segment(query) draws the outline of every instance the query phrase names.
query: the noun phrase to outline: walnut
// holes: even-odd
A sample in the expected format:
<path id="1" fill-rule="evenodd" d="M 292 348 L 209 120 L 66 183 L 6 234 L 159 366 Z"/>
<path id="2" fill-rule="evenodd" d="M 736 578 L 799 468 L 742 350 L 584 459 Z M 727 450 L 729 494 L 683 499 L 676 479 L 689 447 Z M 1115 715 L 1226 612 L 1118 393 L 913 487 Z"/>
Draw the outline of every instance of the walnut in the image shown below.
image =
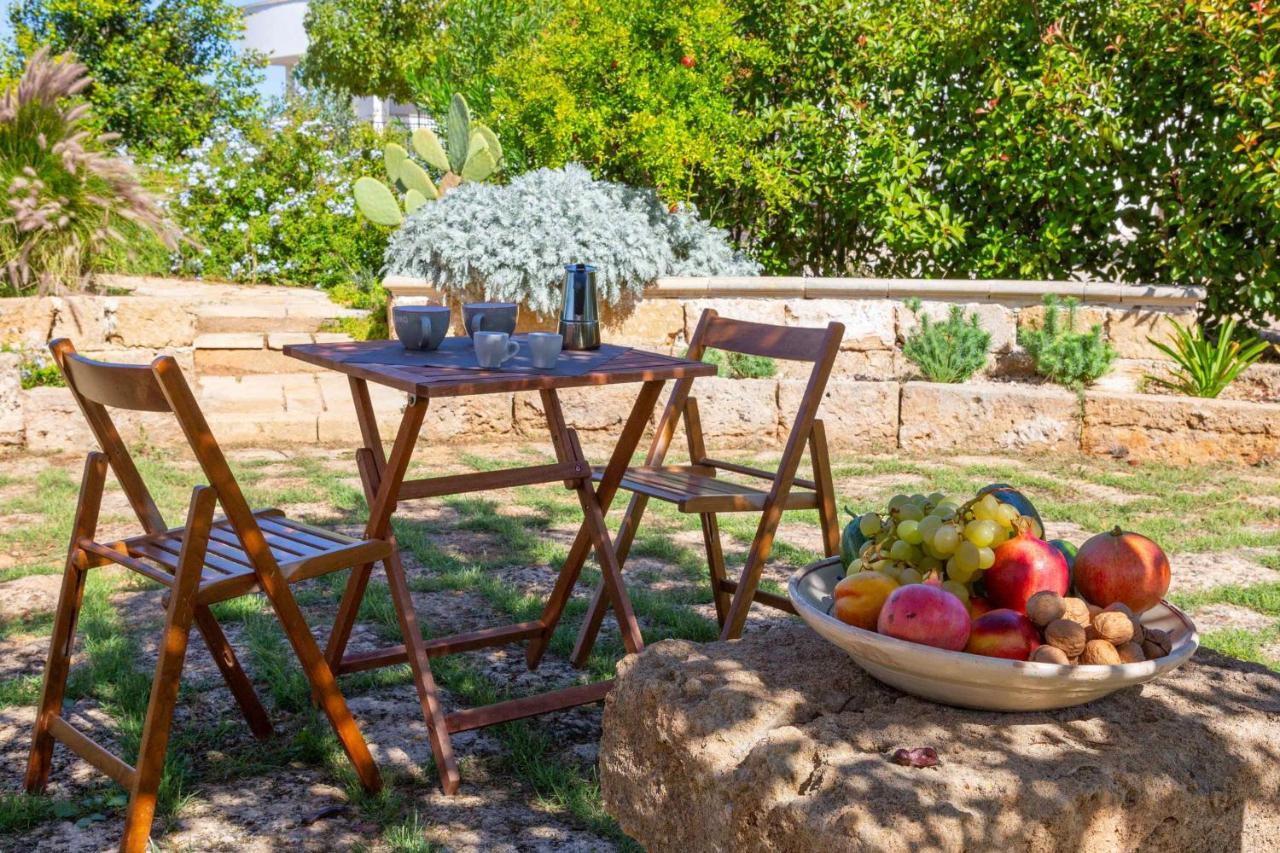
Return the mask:
<path id="1" fill-rule="evenodd" d="M 1123 612 L 1117 611 L 1102 611 L 1095 616 L 1092 624 L 1100 639 L 1106 640 L 1114 645 L 1118 646 L 1131 641 L 1133 637 L 1133 625 L 1129 616 Z"/>
<path id="2" fill-rule="evenodd" d="M 1059 648 L 1052 645 L 1040 645 L 1033 653 L 1030 660 L 1036 662 L 1063 665 L 1068 665 L 1072 662 L 1068 655 Z"/>
<path id="3" fill-rule="evenodd" d="M 1119 665 L 1122 661 L 1114 646 L 1105 640 L 1094 640 L 1087 643 L 1083 652 L 1080 657 L 1080 664 L 1085 665 Z"/>
<path id="4" fill-rule="evenodd" d="M 1056 647 L 1065 653 L 1069 658 L 1079 656 L 1084 649 L 1087 641 L 1085 629 L 1077 623 L 1068 619 L 1059 619 L 1047 625 L 1044 632 L 1046 643 Z"/>
<path id="5" fill-rule="evenodd" d="M 1147 628 L 1144 633 L 1144 639 L 1142 645 L 1143 651 L 1147 660 L 1151 660 L 1165 656 L 1170 652 L 1172 645 L 1172 638 L 1169 632 L 1158 629 Z"/>
<path id="6" fill-rule="evenodd" d="M 1070 597 L 1063 600 L 1065 611 L 1063 618 L 1067 619 L 1080 625 L 1086 628 L 1091 622 L 1092 617 L 1089 611 L 1087 603 L 1081 598 Z"/>
<path id="7" fill-rule="evenodd" d="M 1133 612 L 1131 608 L 1121 602 L 1116 602 L 1103 609 L 1108 612 L 1113 611 L 1125 613 L 1130 619 L 1132 623 L 1134 631 L 1132 641 L 1140 644 L 1142 642 L 1143 630 L 1140 617 Z"/>
<path id="8" fill-rule="evenodd" d="M 1043 627 L 1056 620 L 1064 617 L 1066 611 L 1064 599 L 1054 591 L 1045 590 L 1035 594 L 1028 599 L 1026 607 L 1026 612 L 1031 621 L 1038 626 Z"/>
<path id="9" fill-rule="evenodd" d="M 1122 644 L 1116 647 L 1116 651 L 1123 663 L 1132 663 L 1143 662 L 1146 658 L 1141 645 L 1132 641 Z"/>
<path id="10" fill-rule="evenodd" d="M 1099 613 L 1102 612 L 1103 608 L 1094 604 L 1086 602 L 1086 605 L 1089 611 L 1090 619 L 1091 619 Z"/>

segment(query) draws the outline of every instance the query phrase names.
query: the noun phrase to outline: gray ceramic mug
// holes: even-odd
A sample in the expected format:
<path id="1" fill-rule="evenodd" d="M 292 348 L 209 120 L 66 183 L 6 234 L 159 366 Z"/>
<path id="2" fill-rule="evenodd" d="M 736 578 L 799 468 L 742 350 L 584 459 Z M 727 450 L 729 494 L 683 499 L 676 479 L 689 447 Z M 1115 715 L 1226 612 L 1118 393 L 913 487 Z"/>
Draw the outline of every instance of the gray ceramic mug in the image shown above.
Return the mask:
<path id="1" fill-rule="evenodd" d="M 514 333 L 518 314 L 518 307 L 515 303 L 505 302 L 482 302 L 463 304 L 463 320 L 466 333 L 473 337 L 476 331 L 503 332 L 509 335 Z"/>
<path id="2" fill-rule="evenodd" d="M 412 305 L 393 307 L 393 319 L 397 337 L 407 349 L 428 351 L 437 349 L 447 333 L 450 320 L 450 308 L 443 306 L 424 306 Z"/>

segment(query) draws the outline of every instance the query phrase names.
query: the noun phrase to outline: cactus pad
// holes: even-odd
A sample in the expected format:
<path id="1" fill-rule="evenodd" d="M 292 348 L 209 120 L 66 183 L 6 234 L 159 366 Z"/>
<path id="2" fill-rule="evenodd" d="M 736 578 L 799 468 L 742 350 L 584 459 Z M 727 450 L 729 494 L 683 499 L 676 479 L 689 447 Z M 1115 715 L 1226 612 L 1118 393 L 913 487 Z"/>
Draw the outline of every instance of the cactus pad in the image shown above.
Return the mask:
<path id="1" fill-rule="evenodd" d="M 464 97 L 459 94 L 453 94 L 448 118 L 446 143 L 450 170 L 457 173 L 461 173 L 466 162 L 470 140 L 470 109 Z"/>
<path id="2" fill-rule="evenodd" d="M 497 164 L 487 147 L 483 147 L 470 157 L 462 169 L 461 176 L 464 181 L 483 181 L 495 171 Z"/>
<path id="3" fill-rule="evenodd" d="M 404 197 L 405 213 L 410 215 L 428 201 L 424 195 L 416 189 L 411 188 L 406 192 Z"/>
<path id="4" fill-rule="evenodd" d="M 400 180 L 407 190 L 415 190 L 426 199 L 433 199 L 438 198 L 439 194 L 437 189 L 426 172 L 415 162 L 407 159 L 400 169 Z"/>
<path id="5" fill-rule="evenodd" d="M 435 133 L 430 128 L 419 128 L 412 134 L 412 143 L 415 151 L 429 166 L 441 172 L 449 172 L 449 163 L 448 156 Z"/>
<path id="6" fill-rule="evenodd" d="M 366 218 L 376 224 L 395 227 L 400 225 L 403 220 L 399 204 L 395 197 L 385 184 L 373 178 L 361 177 L 354 183 L 353 194 L 357 205 Z"/>
<path id="7" fill-rule="evenodd" d="M 495 133 L 485 125 L 478 123 L 473 123 L 473 133 L 478 134 L 485 139 L 487 147 L 495 162 L 500 165 L 502 160 L 502 148 Z"/>
<path id="8" fill-rule="evenodd" d="M 393 142 L 387 144 L 384 148 L 384 162 L 389 182 L 393 184 L 400 179 L 400 169 L 409 156 L 406 149 L 400 145 Z"/>

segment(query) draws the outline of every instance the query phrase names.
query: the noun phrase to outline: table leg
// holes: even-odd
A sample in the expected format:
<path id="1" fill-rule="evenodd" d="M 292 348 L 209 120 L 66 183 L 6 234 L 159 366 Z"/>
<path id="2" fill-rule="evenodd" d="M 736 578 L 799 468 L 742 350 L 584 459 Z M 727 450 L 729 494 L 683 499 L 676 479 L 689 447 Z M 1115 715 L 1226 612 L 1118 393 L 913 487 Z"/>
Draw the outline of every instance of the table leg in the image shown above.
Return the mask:
<path id="1" fill-rule="evenodd" d="M 645 431 L 664 384 L 660 379 L 644 383 L 620 434 L 594 497 L 602 517 L 608 510 L 637 446 Z M 546 627 L 542 634 L 531 640 L 526 651 L 527 665 L 532 670 L 538 666 L 592 546 L 592 537 L 588 523 L 584 521 L 557 578 L 556 584 L 545 605 L 541 620 Z M 630 535 L 624 535 L 624 528 L 620 528 L 617 546 L 614 551 L 619 572 L 631 540 Z M 548 410 L 549 425 L 554 445 L 559 441 L 557 426 L 551 423 L 551 409 L 544 391 L 544 405 Z M 564 417 L 560 411 L 558 397 L 553 397 L 555 410 L 562 425 Z M 607 591 L 601 586 L 596 595 L 603 596 Z"/>
<path id="2" fill-rule="evenodd" d="M 384 466 L 376 463 L 383 453 L 366 387 L 359 388 L 354 380 L 352 387 L 358 418 L 365 441 L 374 445 L 364 447 L 372 456 L 380 482 L 376 488 L 369 488 L 369 482 L 364 479 L 370 507 L 370 514 L 364 538 L 379 539 L 388 538 L 391 514 L 425 415 L 427 399 L 411 398 L 405 411 L 394 443 L 390 460 Z M 326 657 L 333 668 L 338 672 L 374 565 L 366 563 L 351 570 L 326 649 Z"/>

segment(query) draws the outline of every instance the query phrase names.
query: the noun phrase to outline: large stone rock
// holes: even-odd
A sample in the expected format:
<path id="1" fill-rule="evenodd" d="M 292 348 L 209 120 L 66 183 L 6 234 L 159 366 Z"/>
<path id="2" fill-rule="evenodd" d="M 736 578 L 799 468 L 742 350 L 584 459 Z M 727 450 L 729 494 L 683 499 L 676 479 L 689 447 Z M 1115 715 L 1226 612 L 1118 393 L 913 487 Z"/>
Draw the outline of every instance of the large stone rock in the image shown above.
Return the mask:
<path id="1" fill-rule="evenodd" d="M 1280 736 L 1280 674 L 1202 650 L 1187 665 L 1155 682 L 1076 708 L 1044 713 L 1006 714 L 959 710 L 919 700 L 879 684 L 804 626 L 789 624 L 755 632 L 740 641 L 699 646 L 685 641 L 665 641 L 619 663 L 617 684 L 606 701 L 599 765 L 605 806 L 626 832 L 651 851 L 1006 851 L 1110 853 L 1114 851 L 1270 851 L 1280 835 L 1280 777 L 1275 767 Z M 896 748 L 935 747 L 941 764 L 928 770 L 899 766 L 889 759 Z"/>
<path id="2" fill-rule="evenodd" d="M 38 297 L 0 299 L 0 346 L 30 346 L 41 347 L 50 338 L 54 323 L 55 305 L 53 299 Z"/>
<path id="3" fill-rule="evenodd" d="M 1255 463 L 1280 457 L 1280 404 L 1142 394 L 1115 394 L 1091 392 L 1086 394 L 1082 446 L 1087 453 L 1104 454 L 1144 461 L 1148 460 L 1172 463 L 1231 461 Z"/>
<path id="4" fill-rule="evenodd" d="M 1056 388 L 999 383 L 955 385 L 919 382 L 904 384 L 901 397 L 899 446 L 907 451 L 1003 451 L 1035 448 L 1074 451 L 1079 449 L 1079 402 L 1074 394 Z"/>
<path id="5" fill-rule="evenodd" d="M 131 296 L 108 300 L 108 311 L 114 314 L 112 342 L 120 346 L 131 347 L 165 348 L 191 346 L 196 334 L 196 316 L 190 305 L 161 297 L 137 297 Z"/>
<path id="6" fill-rule="evenodd" d="M 895 345 L 896 326 L 894 301 L 884 300 L 793 299 L 785 301 L 787 325 L 821 328 L 833 321 L 841 322 L 845 327 L 841 350 L 863 352 L 877 350 L 892 350 Z"/>
<path id="7" fill-rule="evenodd" d="M 760 448 L 777 446 L 779 434 L 778 381 L 771 379 L 734 379 L 707 377 L 694 381 L 692 396 L 696 399 L 702 426 L 709 447 Z"/>

